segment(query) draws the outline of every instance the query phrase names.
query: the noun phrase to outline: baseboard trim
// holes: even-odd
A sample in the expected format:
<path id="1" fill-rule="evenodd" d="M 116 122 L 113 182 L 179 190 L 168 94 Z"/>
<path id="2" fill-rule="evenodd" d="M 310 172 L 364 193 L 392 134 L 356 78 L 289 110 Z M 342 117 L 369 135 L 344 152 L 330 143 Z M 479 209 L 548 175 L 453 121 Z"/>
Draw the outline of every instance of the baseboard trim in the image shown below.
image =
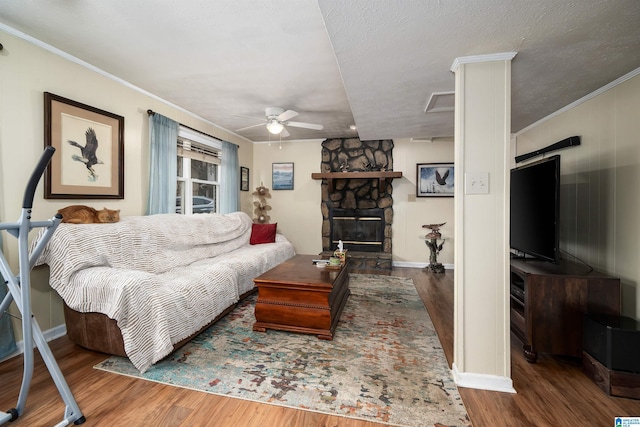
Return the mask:
<path id="1" fill-rule="evenodd" d="M 469 373 L 459 372 L 455 363 L 454 362 L 452 369 L 453 378 L 457 386 L 462 387 L 509 393 L 516 393 L 516 391 L 513 387 L 513 382 L 511 378 L 493 375 Z"/>
<path id="2" fill-rule="evenodd" d="M 46 342 L 49 342 L 60 337 L 64 336 L 67 332 L 66 328 L 66 324 L 62 324 L 42 332 Z M 24 341 L 20 341 L 16 342 L 17 351 L 9 355 L 2 359 L 0 359 L 0 363 L 4 361 L 24 353 Z M 35 342 L 34 345 L 35 348 Z"/>
<path id="3" fill-rule="evenodd" d="M 423 268 L 427 267 L 430 263 L 416 262 L 395 261 L 391 264 L 395 267 L 402 267 L 419 268 Z M 443 264 L 444 268 L 448 270 L 453 270 L 454 268 L 454 264 Z"/>

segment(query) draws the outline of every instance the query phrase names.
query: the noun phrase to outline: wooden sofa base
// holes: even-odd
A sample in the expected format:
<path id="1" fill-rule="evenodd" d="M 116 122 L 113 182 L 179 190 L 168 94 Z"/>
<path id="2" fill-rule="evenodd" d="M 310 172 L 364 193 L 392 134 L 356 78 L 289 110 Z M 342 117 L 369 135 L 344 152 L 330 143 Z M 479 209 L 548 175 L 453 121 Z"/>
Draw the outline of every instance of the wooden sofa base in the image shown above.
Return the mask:
<path id="1" fill-rule="evenodd" d="M 127 357 L 124 347 L 124 343 L 121 331 L 116 321 L 101 313 L 94 312 L 84 313 L 73 310 L 64 303 L 64 312 L 67 334 L 71 341 L 82 347 L 95 351 L 118 356 Z M 226 309 L 209 323 L 192 335 L 174 344 L 173 351 L 181 347 L 234 309 L 238 303 L 236 303 Z M 258 290 L 254 288 L 240 297 L 240 301 Z"/>

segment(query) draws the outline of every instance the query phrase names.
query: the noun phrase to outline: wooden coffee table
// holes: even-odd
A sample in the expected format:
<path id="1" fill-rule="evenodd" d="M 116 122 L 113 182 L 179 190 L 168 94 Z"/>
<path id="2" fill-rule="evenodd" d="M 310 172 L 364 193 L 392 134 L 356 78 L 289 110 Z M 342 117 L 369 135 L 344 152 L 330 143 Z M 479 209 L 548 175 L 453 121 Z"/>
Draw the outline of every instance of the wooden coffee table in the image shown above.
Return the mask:
<path id="1" fill-rule="evenodd" d="M 254 279 L 259 292 L 255 308 L 256 323 L 252 326 L 254 331 L 264 332 L 268 329 L 272 329 L 303 333 L 314 334 L 320 339 L 332 340 L 342 311 L 350 293 L 349 287 L 348 264 L 338 269 L 318 268 L 311 262 L 319 256 L 297 255 Z"/>

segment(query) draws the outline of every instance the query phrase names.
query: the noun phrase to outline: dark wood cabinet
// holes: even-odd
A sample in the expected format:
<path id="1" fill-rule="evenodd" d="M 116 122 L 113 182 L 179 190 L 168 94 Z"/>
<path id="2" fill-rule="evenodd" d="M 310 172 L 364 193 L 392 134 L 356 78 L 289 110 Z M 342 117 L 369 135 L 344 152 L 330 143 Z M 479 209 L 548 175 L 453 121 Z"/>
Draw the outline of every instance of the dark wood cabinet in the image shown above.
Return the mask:
<path id="1" fill-rule="evenodd" d="M 544 261 L 511 259 L 510 307 L 511 331 L 522 340 L 525 358 L 532 363 L 536 361 L 538 352 L 575 357 L 582 357 L 582 327 L 583 315 L 587 313 L 598 313 L 612 315 L 620 315 L 620 279 L 592 271 L 585 265 L 564 260 L 556 265 Z"/>

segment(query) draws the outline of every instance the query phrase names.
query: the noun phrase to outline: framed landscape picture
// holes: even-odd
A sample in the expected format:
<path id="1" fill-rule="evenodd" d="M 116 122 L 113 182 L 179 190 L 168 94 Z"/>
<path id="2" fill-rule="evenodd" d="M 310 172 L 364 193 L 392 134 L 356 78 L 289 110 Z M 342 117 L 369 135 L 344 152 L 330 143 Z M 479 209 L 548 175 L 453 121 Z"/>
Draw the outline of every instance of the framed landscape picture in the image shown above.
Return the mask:
<path id="1" fill-rule="evenodd" d="M 417 193 L 417 197 L 453 197 L 454 193 L 455 178 L 454 163 L 422 163 L 417 165 L 417 175 L 416 179 Z"/>
<path id="2" fill-rule="evenodd" d="M 45 144 L 56 149 L 45 175 L 45 199 L 124 199 L 124 117 L 46 92 L 44 96 Z"/>
<path id="3" fill-rule="evenodd" d="M 273 190 L 294 190 L 294 163 L 289 162 L 287 163 L 272 163 L 272 186 Z"/>
<path id="4" fill-rule="evenodd" d="M 245 167 L 240 167 L 240 172 L 241 170 L 240 177 L 240 190 L 243 191 L 248 191 L 249 189 L 249 169 Z"/>

